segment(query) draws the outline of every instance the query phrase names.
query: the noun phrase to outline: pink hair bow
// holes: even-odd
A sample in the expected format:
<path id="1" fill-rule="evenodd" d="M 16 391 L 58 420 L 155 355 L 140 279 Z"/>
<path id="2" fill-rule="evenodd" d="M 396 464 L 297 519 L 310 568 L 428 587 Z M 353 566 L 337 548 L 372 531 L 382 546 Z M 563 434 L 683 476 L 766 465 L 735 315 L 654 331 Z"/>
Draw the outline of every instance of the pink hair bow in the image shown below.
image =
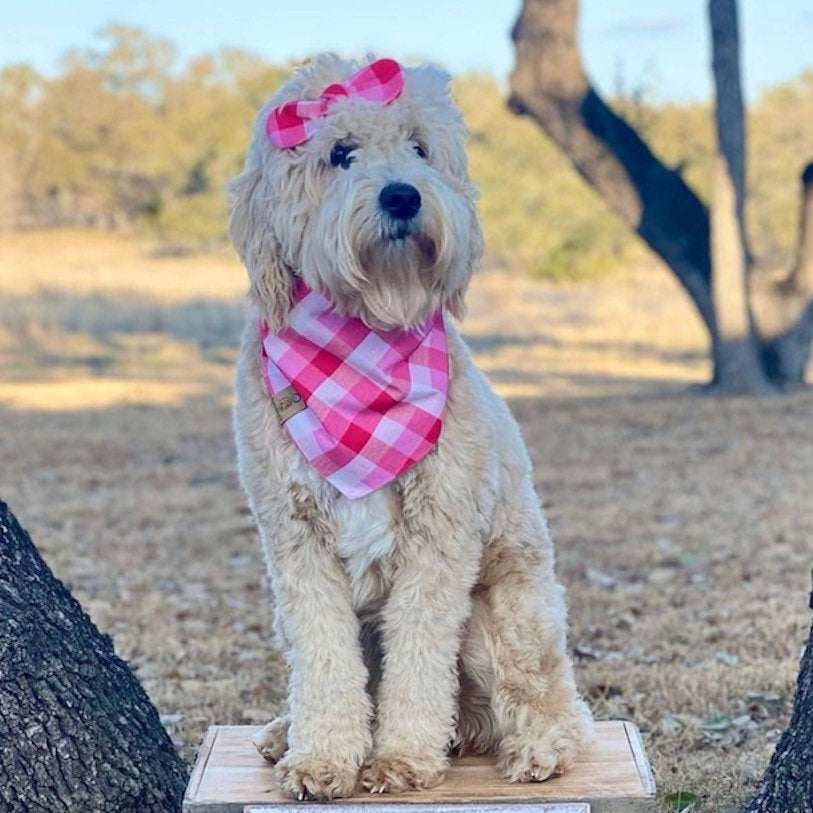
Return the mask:
<path id="1" fill-rule="evenodd" d="M 399 63 L 392 59 L 385 58 L 378 60 L 363 68 L 344 82 L 332 84 L 326 88 L 317 100 L 295 100 L 287 102 L 273 109 L 266 120 L 266 133 L 270 141 L 279 148 L 293 148 L 309 140 L 316 128 L 316 120 L 326 115 L 331 105 L 338 99 L 344 97 L 359 97 L 389 105 L 401 94 L 404 83 L 403 71 Z"/>

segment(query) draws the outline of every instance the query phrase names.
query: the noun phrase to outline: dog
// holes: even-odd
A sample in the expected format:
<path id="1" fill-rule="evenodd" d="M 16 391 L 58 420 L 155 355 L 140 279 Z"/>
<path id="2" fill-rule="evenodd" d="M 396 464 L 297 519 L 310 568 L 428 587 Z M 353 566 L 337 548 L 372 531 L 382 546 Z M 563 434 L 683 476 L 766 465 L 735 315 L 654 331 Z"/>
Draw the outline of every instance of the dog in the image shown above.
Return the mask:
<path id="1" fill-rule="evenodd" d="M 296 799 L 348 797 L 360 786 L 373 793 L 432 788 L 444 779 L 452 753 L 496 754 L 499 773 L 511 782 L 541 781 L 568 769 L 593 740 L 592 716 L 577 691 L 567 650 L 565 595 L 554 574 L 554 551 L 532 481 L 531 465 L 516 422 L 474 363 L 452 320 L 463 316 L 465 291 L 484 250 L 474 185 L 468 175 L 463 120 L 451 96 L 449 75 L 433 66 L 403 68 L 392 60 L 356 63 L 325 54 L 298 71 L 260 111 L 243 172 L 231 183 L 230 237 L 248 272 L 250 305 L 236 371 L 234 418 L 239 474 L 262 540 L 273 595 L 276 637 L 288 670 L 287 710 L 259 733 L 254 744 L 275 767 L 282 791 Z M 388 351 L 405 339 L 411 342 L 347 426 L 375 415 L 377 458 L 355 437 L 350 453 L 326 428 L 358 381 L 368 387 L 367 371 L 353 369 L 351 382 L 334 372 L 369 343 Z M 414 459 L 384 468 L 420 414 Z M 325 348 L 347 329 L 356 332 L 344 346 Z M 302 362 L 301 348 L 316 343 L 316 358 Z M 293 352 L 301 364 L 294 372 L 283 362 Z M 329 321 L 330 337 L 313 338 Z M 398 443 L 384 436 L 397 423 Z M 329 391 L 322 403 L 312 389 Z"/>

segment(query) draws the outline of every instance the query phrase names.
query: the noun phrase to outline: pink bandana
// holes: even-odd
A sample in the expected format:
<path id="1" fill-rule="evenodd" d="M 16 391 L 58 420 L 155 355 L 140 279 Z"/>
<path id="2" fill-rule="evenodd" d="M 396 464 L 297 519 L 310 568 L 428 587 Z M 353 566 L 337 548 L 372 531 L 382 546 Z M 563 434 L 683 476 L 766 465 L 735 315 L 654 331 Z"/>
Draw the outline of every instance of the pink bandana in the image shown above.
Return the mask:
<path id="1" fill-rule="evenodd" d="M 335 314 L 328 299 L 299 282 L 288 326 L 274 334 L 261 322 L 262 360 L 266 384 L 279 414 L 293 441 L 311 465 L 346 497 L 354 500 L 384 486 L 426 456 L 435 446 L 440 435 L 448 388 L 448 358 L 442 311 L 438 310 L 422 326 L 406 331 L 375 332 L 359 319 Z"/>
<path id="2" fill-rule="evenodd" d="M 266 133 L 270 141 L 279 148 L 291 148 L 302 144 L 311 137 L 317 125 L 316 120 L 326 115 L 331 105 L 340 97 L 358 97 L 387 104 L 397 99 L 403 89 L 404 81 L 403 71 L 398 63 L 391 59 L 380 59 L 363 68 L 343 83 L 335 83 L 328 86 L 316 100 L 292 100 L 272 109 L 266 121 Z"/>

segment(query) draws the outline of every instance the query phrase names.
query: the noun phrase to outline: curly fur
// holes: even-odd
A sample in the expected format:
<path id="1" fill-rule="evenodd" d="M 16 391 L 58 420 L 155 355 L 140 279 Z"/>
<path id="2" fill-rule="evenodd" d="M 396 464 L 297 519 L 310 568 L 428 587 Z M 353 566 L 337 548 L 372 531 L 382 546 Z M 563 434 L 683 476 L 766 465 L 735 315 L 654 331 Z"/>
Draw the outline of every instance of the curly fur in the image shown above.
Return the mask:
<path id="1" fill-rule="evenodd" d="M 360 65 L 325 55 L 295 75 L 260 112 L 243 173 L 232 183 L 233 209 L 229 233 L 249 272 L 251 305 L 237 369 L 234 419 L 240 476 L 261 535 L 274 597 L 276 634 L 289 670 L 288 711 L 258 734 L 256 746 L 276 767 L 282 788 L 294 798 L 328 798 L 351 794 L 359 781 L 371 791 L 399 791 L 436 785 L 447 772 L 449 751 L 497 753 L 499 770 L 510 781 L 539 781 L 568 768 L 593 737 L 590 713 L 578 695 L 566 649 L 566 617 L 563 591 L 554 576 L 552 544 L 532 484 L 530 463 L 515 421 L 476 366 L 453 325 L 447 320 L 451 375 L 447 411 L 438 449 L 390 485 L 360 500 L 348 501 L 310 468 L 278 422 L 260 372 L 259 316 L 276 329 L 286 324 L 294 272 L 325 293 L 339 309 L 381 329 L 415 325 L 440 306 L 461 317 L 466 286 L 483 250 L 474 189 L 467 172 L 462 119 L 450 96 L 448 75 L 433 67 L 407 68 L 403 95 L 389 106 L 352 98 L 338 101 L 310 140 L 297 149 L 279 150 L 266 141 L 264 123 L 269 109 L 291 98 L 315 98 L 325 86 L 352 74 Z M 382 186 L 394 180 L 410 183 L 419 190 L 423 205 L 408 235 L 399 234 L 377 203 Z M 348 169 L 331 166 L 328 157 L 337 140 L 358 145 Z"/>

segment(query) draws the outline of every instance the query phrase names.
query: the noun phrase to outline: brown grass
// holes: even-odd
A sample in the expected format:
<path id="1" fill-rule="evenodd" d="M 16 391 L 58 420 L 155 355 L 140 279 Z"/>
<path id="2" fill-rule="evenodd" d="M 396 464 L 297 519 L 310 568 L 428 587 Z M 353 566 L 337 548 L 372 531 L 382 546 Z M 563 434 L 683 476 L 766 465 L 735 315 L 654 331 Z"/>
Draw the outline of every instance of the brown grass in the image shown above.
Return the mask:
<path id="1" fill-rule="evenodd" d="M 568 587 L 578 679 L 599 717 L 629 717 L 643 729 L 662 795 L 681 789 L 701 794 L 706 812 L 732 808 L 750 794 L 786 718 L 806 626 L 813 517 L 812 396 L 720 400 L 687 395 L 686 387 L 708 375 L 703 333 L 681 293 L 662 270 L 654 266 L 608 282 L 572 287 L 541 286 L 496 270 L 481 276 L 474 287 L 466 332 L 480 363 L 510 402 L 529 444 L 557 544 L 560 576 Z M 282 693 L 282 667 L 269 645 L 270 619 L 256 535 L 236 480 L 228 408 L 244 274 L 229 256 L 151 258 L 145 247 L 94 234 L 44 233 L 4 236 L 0 253 L 0 361 L 5 372 L 0 387 L 2 491 L 49 561 L 133 665 L 186 758 L 191 759 L 206 725 L 263 721 L 277 709 Z"/>

